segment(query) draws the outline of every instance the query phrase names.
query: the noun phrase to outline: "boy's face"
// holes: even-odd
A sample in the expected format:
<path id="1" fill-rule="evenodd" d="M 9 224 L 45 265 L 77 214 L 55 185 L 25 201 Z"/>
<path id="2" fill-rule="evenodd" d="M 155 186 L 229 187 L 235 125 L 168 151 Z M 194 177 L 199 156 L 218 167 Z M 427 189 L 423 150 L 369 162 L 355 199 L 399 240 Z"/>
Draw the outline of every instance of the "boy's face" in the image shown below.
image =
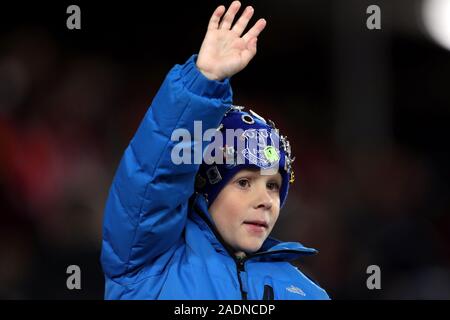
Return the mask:
<path id="1" fill-rule="evenodd" d="M 282 181 L 280 173 L 272 175 L 261 175 L 260 170 L 256 169 L 243 169 L 236 174 L 224 187 L 211 205 L 209 209 L 216 226 L 223 239 L 238 252 L 243 251 L 248 253 L 258 251 L 270 233 L 277 220 L 280 209 L 280 198 L 279 193 Z"/>

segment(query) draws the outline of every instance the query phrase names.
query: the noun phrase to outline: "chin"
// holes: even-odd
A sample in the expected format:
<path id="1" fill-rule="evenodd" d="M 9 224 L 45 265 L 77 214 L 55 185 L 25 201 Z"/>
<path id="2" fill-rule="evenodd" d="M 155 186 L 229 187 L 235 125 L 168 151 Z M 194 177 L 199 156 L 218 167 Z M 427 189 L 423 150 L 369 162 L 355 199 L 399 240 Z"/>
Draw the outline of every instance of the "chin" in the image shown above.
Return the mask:
<path id="1" fill-rule="evenodd" d="M 256 252 L 261 248 L 262 244 L 262 242 L 258 242 L 258 243 L 249 244 L 242 246 L 242 251 L 246 252 L 247 253 L 251 253 L 249 254 Z"/>

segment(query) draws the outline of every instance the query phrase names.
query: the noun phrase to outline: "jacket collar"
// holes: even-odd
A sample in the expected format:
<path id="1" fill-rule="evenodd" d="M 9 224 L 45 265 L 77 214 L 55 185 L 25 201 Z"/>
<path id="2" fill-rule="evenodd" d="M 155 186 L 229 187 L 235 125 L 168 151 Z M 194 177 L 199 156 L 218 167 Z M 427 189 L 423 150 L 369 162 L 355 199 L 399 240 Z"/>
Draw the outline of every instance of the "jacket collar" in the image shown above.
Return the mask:
<path id="1" fill-rule="evenodd" d="M 305 247 L 300 242 L 284 242 L 269 236 L 264 242 L 260 250 L 246 257 L 245 260 L 272 261 L 290 261 L 295 260 L 303 256 L 316 254 L 318 251 L 312 248 Z M 190 217 L 202 231 L 215 249 L 223 254 L 230 255 L 235 259 L 232 249 L 225 243 L 217 231 L 213 220 L 208 210 L 208 205 L 204 196 L 200 194 L 196 194 L 191 198 L 190 205 Z"/>

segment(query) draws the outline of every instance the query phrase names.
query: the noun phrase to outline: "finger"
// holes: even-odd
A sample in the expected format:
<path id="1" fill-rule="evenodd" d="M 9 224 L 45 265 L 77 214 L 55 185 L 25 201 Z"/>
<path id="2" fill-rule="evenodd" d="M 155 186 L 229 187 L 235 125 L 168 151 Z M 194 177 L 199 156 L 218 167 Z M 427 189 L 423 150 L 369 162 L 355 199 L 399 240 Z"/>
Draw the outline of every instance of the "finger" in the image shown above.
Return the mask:
<path id="1" fill-rule="evenodd" d="M 251 39 L 253 38 L 257 38 L 261 32 L 262 32 L 265 27 L 267 23 L 265 19 L 259 19 L 255 24 L 242 38 L 247 42 Z"/>
<path id="2" fill-rule="evenodd" d="M 235 24 L 232 29 L 234 31 L 240 36 L 241 36 L 247 25 L 253 15 L 254 11 L 253 7 L 249 6 L 248 6 L 242 14 L 241 16 Z"/>
<path id="3" fill-rule="evenodd" d="M 233 21 L 236 14 L 240 8 L 241 4 L 239 1 L 234 1 L 230 6 L 224 16 L 219 26 L 220 29 L 225 29 L 229 30 L 231 27 Z"/>
<path id="4" fill-rule="evenodd" d="M 220 6 L 216 8 L 211 17 L 208 26 L 208 30 L 211 29 L 218 29 L 220 19 L 225 11 L 225 7 L 224 6 Z"/>

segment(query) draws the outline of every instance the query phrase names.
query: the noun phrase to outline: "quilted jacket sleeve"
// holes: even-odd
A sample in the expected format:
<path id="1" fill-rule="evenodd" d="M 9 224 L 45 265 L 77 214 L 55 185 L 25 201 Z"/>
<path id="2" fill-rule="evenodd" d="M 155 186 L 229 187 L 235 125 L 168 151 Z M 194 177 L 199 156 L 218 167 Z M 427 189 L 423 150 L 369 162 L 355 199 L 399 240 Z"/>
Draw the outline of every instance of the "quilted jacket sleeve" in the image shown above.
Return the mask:
<path id="1" fill-rule="evenodd" d="M 194 121 L 202 121 L 202 130 L 217 127 L 232 101 L 232 90 L 228 79 L 219 82 L 209 80 L 200 73 L 195 65 L 196 55 L 194 55 L 183 65 L 176 65 L 169 72 L 121 159 L 110 189 L 104 212 L 101 262 L 105 274 L 110 277 L 122 276 L 149 262 L 175 244 L 181 235 L 187 221 L 188 200 L 194 191 L 194 180 L 199 164 L 174 164 L 171 158 L 172 150 L 179 142 L 171 139 L 173 131 L 180 128 L 187 129 L 194 138 Z M 195 142 L 189 142 L 192 151 Z M 206 143 L 202 142 L 203 148 Z"/>

